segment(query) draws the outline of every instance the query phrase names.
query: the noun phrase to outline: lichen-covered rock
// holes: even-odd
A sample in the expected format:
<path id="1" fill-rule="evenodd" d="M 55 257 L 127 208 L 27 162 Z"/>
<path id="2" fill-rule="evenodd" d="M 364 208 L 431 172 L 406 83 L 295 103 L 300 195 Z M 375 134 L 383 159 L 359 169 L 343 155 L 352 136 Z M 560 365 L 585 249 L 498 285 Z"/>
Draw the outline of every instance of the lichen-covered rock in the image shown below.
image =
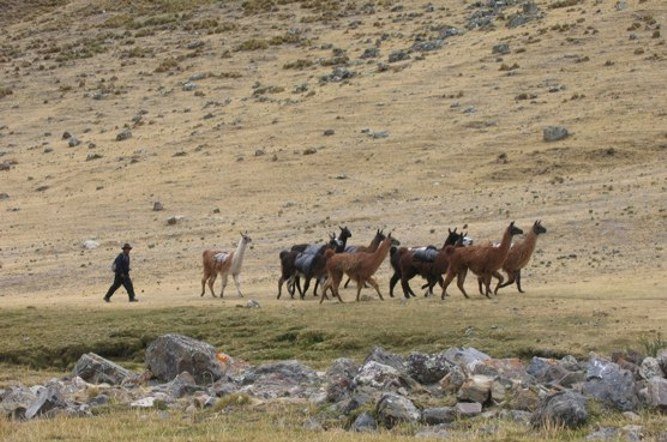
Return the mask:
<path id="1" fill-rule="evenodd" d="M 403 374 L 393 367 L 374 361 L 369 361 L 362 366 L 354 380 L 355 384 L 361 386 L 368 386 L 377 389 L 388 390 L 386 389 L 411 388 L 417 383 L 414 380 Z"/>
<path id="2" fill-rule="evenodd" d="M 651 357 L 645 357 L 640 366 L 639 374 L 643 379 L 648 380 L 654 377 L 664 377 L 664 374 L 659 362 L 658 359 Z"/>
<path id="3" fill-rule="evenodd" d="M 457 416 L 456 408 L 451 407 L 439 407 L 435 408 L 427 408 L 422 411 L 422 422 L 427 425 L 437 425 L 446 423 L 450 423 L 456 420 Z"/>
<path id="4" fill-rule="evenodd" d="M 475 365 L 472 373 L 476 375 L 496 376 L 510 380 L 519 381 L 526 384 L 530 381 L 530 377 L 527 372 L 525 364 L 519 358 L 509 358 L 507 359 L 489 359 L 481 361 Z"/>
<path id="5" fill-rule="evenodd" d="M 15 419 L 24 419 L 26 410 L 35 401 L 37 397 L 36 393 L 29 388 L 22 386 L 13 386 L 7 388 L 4 393 L 0 405 L 0 411 L 4 416 Z"/>
<path id="6" fill-rule="evenodd" d="M 125 380 L 134 376 L 135 374 L 119 365 L 105 359 L 94 353 L 88 353 L 81 356 L 74 367 L 73 374 L 90 383 L 97 384 L 106 383 L 112 385 L 119 385 Z"/>
<path id="7" fill-rule="evenodd" d="M 311 395 L 316 385 L 320 381 L 319 377 L 315 371 L 295 360 L 289 360 L 261 365 L 261 366 L 249 369 L 241 378 L 241 383 L 247 386 L 242 390 L 253 395 L 265 398 L 288 397 L 307 397 Z"/>
<path id="8" fill-rule="evenodd" d="M 540 383 L 548 384 L 551 383 L 556 383 L 569 373 L 557 360 L 539 357 L 533 357 L 526 370 L 528 374 L 532 376 Z"/>
<path id="9" fill-rule="evenodd" d="M 414 404 L 409 399 L 394 393 L 385 393 L 378 402 L 376 408 L 376 413 L 380 422 L 385 428 L 389 429 L 393 428 L 396 424 L 403 422 L 410 423 L 415 423 L 419 421 L 421 414 Z"/>
<path id="10" fill-rule="evenodd" d="M 431 355 L 419 353 L 411 353 L 408 357 L 406 362 L 408 374 L 414 379 L 423 384 L 433 384 L 439 382 L 444 376 L 448 374 L 451 369 L 453 364 L 447 360 L 444 354 L 435 354 Z"/>
<path id="11" fill-rule="evenodd" d="M 459 400 L 474 402 L 478 402 L 483 404 L 489 401 L 493 382 L 493 378 L 488 376 L 476 375 L 467 379 L 460 388 L 457 396 Z"/>
<path id="12" fill-rule="evenodd" d="M 458 416 L 463 417 L 472 417 L 478 415 L 482 412 L 482 404 L 477 402 L 458 402 L 455 407 Z"/>
<path id="13" fill-rule="evenodd" d="M 55 386 L 50 386 L 39 390 L 36 398 L 25 411 L 25 418 L 28 419 L 47 414 L 53 410 L 60 409 L 65 409 L 67 405 L 59 389 Z"/>
<path id="14" fill-rule="evenodd" d="M 372 432 L 376 432 L 378 427 L 377 423 L 375 419 L 371 414 L 367 412 L 363 412 L 358 416 L 350 427 L 350 431 L 363 433 Z"/>
<path id="15" fill-rule="evenodd" d="M 534 426 L 549 425 L 563 425 L 570 428 L 574 428 L 580 426 L 587 420 L 588 416 L 586 408 L 586 399 L 580 394 L 570 391 L 562 391 L 549 396 L 542 400 L 538 409 L 533 416 L 532 422 Z"/>
<path id="16" fill-rule="evenodd" d="M 592 358 L 589 362 L 587 370 L 586 382 L 583 383 L 582 390 L 583 394 L 597 399 L 601 401 L 608 406 L 615 408 L 621 411 L 631 411 L 636 409 L 639 403 L 636 386 L 633 375 L 630 371 L 622 369 L 615 363 L 596 358 Z"/>
<path id="17" fill-rule="evenodd" d="M 667 379 L 656 377 L 654 377 L 647 381 L 648 387 L 648 405 L 651 407 L 656 408 L 663 412 L 667 411 Z"/>
<path id="18" fill-rule="evenodd" d="M 472 347 L 465 348 L 465 347 L 458 348 L 453 347 L 444 352 L 444 355 L 447 360 L 457 365 L 469 373 L 473 373 L 476 365 L 491 358 L 490 356 Z"/>
<path id="19" fill-rule="evenodd" d="M 376 346 L 366 358 L 364 361 L 364 365 L 372 361 L 378 362 L 378 363 L 392 367 L 400 372 L 406 372 L 406 366 L 405 361 L 403 357 L 397 354 L 391 353 L 382 348 L 383 347 Z"/>
<path id="20" fill-rule="evenodd" d="M 190 373 L 198 384 L 211 384 L 223 377 L 224 373 L 223 367 L 217 358 L 215 349 L 210 344 L 177 334 L 168 334 L 158 338 L 150 344 L 146 350 L 146 364 L 149 370 L 160 380 L 166 382 L 170 381 L 184 371 Z"/>

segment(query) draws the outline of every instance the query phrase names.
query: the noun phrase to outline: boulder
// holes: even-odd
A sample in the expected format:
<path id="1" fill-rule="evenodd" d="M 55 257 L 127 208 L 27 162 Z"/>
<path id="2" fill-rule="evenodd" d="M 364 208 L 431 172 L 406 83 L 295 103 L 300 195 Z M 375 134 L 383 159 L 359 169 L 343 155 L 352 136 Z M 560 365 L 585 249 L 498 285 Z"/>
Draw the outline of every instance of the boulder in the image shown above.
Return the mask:
<path id="1" fill-rule="evenodd" d="M 666 348 L 659 350 L 656 354 L 656 358 L 658 361 L 662 369 L 663 373 L 667 376 L 667 348 Z"/>
<path id="2" fill-rule="evenodd" d="M 406 365 L 403 357 L 397 354 L 391 353 L 383 349 L 382 347 L 376 346 L 366 358 L 364 361 L 364 365 L 372 361 L 385 365 L 392 367 L 400 372 L 406 372 Z"/>
<path id="3" fill-rule="evenodd" d="M 266 398 L 272 398 L 289 396 L 292 397 L 307 397 L 313 393 L 313 389 L 320 381 L 319 377 L 315 371 L 295 360 L 291 360 L 265 364 L 258 367 L 249 369 L 241 378 L 241 384 L 246 385 L 243 390 L 255 396 Z"/>
<path id="4" fill-rule="evenodd" d="M 569 372 L 557 361 L 558 360 L 538 357 L 533 357 L 526 370 L 528 374 L 534 377 L 539 383 L 548 384 L 556 383 L 565 376 Z"/>
<path id="5" fill-rule="evenodd" d="M 363 412 L 358 416 L 350 427 L 350 431 L 363 433 L 370 432 L 376 432 L 378 427 L 377 423 L 375 419 L 371 414 L 367 412 Z"/>
<path id="6" fill-rule="evenodd" d="M 197 385 L 193 376 L 187 372 L 182 372 L 171 381 L 169 383 L 155 387 L 153 391 L 160 391 L 165 393 L 174 398 L 180 398 L 187 395 L 191 395 L 198 391 L 203 391 L 204 387 Z"/>
<path id="7" fill-rule="evenodd" d="M 473 367 L 472 373 L 476 375 L 496 376 L 504 379 L 522 382 L 525 384 L 529 383 L 530 377 L 527 372 L 525 365 L 520 359 L 514 358 L 507 359 L 489 359 L 481 361 Z"/>
<path id="8" fill-rule="evenodd" d="M 427 408 L 422 411 L 422 422 L 427 425 L 437 425 L 446 423 L 450 423 L 455 421 L 457 417 L 457 412 L 455 408 L 451 407 L 439 407 L 437 408 Z"/>
<path id="9" fill-rule="evenodd" d="M 417 353 L 413 353 L 408 356 L 406 364 L 408 374 L 414 379 L 423 384 L 433 384 L 439 382 L 443 377 L 449 373 L 452 367 L 452 363 L 448 361 L 444 354 L 436 354 L 432 355 Z"/>
<path id="10" fill-rule="evenodd" d="M 536 410 L 539 404 L 539 397 L 537 393 L 533 389 L 529 388 L 522 388 L 520 387 L 512 389 L 511 394 L 509 400 L 509 405 L 513 408 L 519 410 L 528 411 L 532 412 Z"/>
<path id="11" fill-rule="evenodd" d="M 483 404 L 489 401 L 493 382 L 493 378 L 488 376 L 476 375 L 467 379 L 460 388 L 457 395 L 458 399 L 463 401 L 476 402 Z"/>
<path id="12" fill-rule="evenodd" d="M 181 373 L 186 371 L 192 375 L 197 384 L 210 384 L 223 377 L 224 373 L 222 365 L 216 357 L 216 351 L 210 344 L 177 334 L 168 334 L 158 338 L 150 344 L 146 350 L 145 356 L 148 369 L 160 380 L 166 382 L 170 381 Z"/>
<path id="13" fill-rule="evenodd" d="M 36 393 L 24 386 L 13 386 L 8 388 L 4 391 L 0 405 L 0 412 L 5 416 L 15 419 L 24 419 L 26 411 L 30 405 L 34 402 L 37 397 Z"/>
<path id="14" fill-rule="evenodd" d="M 419 411 L 409 399 L 394 393 L 384 393 L 378 402 L 376 408 L 376 413 L 380 422 L 385 428 L 389 429 L 393 428 L 396 424 L 404 422 L 407 423 L 417 423 L 421 416 Z"/>
<path id="15" fill-rule="evenodd" d="M 493 46 L 492 50 L 492 54 L 499 54 L 504 55 L 510 53 L 510 49 L 509 44 L 505 43 L 501 43 Z"/>
<path id="16" fill-rule="evenodd" d="M 25 415 L 25 419 L 31 419 L 35 417 L 44 415 L 56 409 L 65 409 L 67 405 L 59 389 L 55 386 L 51 386 L 39 390 L 37 397 L 26 410 Z"/>
<path id="17" fill-rule="evenodd" d="M 444 377 L 440 380 L 439 385 L 442 390 L 447 393 L 456 393 L 461 387 L 466 380 L 466 376 L 462 369 L 458 366 L 453 366 L 449 373 Z"/>
<path id="18" fill-rule="evenodd" d="M 648 387 L 648 405 L 654 408 L 658 408 L 660 411 L 665 412 L 667 411 L 667 379 L 654 377 L 647 381 Z"/>
<path id="19" fill-rule="evenodd" d="M 654 377 L 664 377 L 663 371 L 657 358 L 649 357 L 645 357 L 640 366 L 639 373 L 642 379 L 648 380 Z"/>
<path id="20" fill-rule="evenodd" d="M 543 140 L 547 142 L 551 142 L 561 140 L 566 138 L 570 135 L 567 129 L 561 126 L 548 126 L 543 129 Z"/>
<path id="21" fill-rule="evenodd" d="M 592 358 L 589 362 L 587 369 L 586 380 L 583 384 L 582 389 L 583 394 L 597 399 L 609 406 L 617 409 L 621 411 L 631 411 L 636 409 L 638 405 L 638 400 L 637 389 L 633 375 L 630 371 L 622 369 L 615 363 L 597 358 Z"/>
<path id="22" fill-rule="evenodd" d="M 580 426 L 587 420 L 588 416 L 586 408 L 586 399 L 581 394 L 570 391 L 562 391 L 549 396 L 542 400 L 537 411 L 533 415 L 532 422 L 534 426 L 553 425 L 563 425 L 570 428 L 574 428 Z"/>
<path id="23" fill-rule="evenodd" d="M 97 384 L 105 383 L 113 385 L 119 385 L 125 380 L 134 376 L 135 374 L 119 365 L 105 359 L 94 353 L 88 353 L 81 356 L 74 367 L 73 375 L 77 376 L 90 383 Z"/>
<path id="24" fill-rule="evenodd" d="M 372 388 L 386 390 L 392 388 L 396 389 L 401 388 L 411 388 L 415 386 L 416 382 L 393 367 L 374 361 L 369 361 L 363 365 L 354 379 L 354 383 L 359 386 L 368 386 Z"/>
<path id="25" fill-rule="evenodd" d="M 478 415 L 482 412 L 482 404 L 477 402 L 458 402 L 455 407 L 458 417 L 472 417 Z"/>
<path id="26" fill-rule="evenodd" d="M 471 373 L 474 372 L 475 366 L 485 360 L 491 359 L 490 356 L 480 351 L 470 347 L 466 348 L 463 347 L 459 348 L 453 347 L 444 352 L 444 356 L 447 360 L 463 369 L 463 370 Z"/>

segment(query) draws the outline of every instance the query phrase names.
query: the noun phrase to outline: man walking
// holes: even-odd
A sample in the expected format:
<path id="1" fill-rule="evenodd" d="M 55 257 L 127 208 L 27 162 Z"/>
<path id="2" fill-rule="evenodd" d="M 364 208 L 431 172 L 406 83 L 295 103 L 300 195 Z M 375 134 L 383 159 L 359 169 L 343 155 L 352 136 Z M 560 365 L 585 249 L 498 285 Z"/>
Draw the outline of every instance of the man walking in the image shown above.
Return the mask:
<path id="1" fill-rule="evenodd" d="M 114 261 L 112 268 L 115 274 L 114 281 L 107 293 L 103 298 L 105 302 L 110 302 L 110 298 L 119 287 L 123 285 L 129 296 L 129 302 L 138 302 L 135 296 L 132 282 L 129 275 L 130 269 L 130 259 L 129 254 L 132 247 L 127 243 L 125 243 L 122 248 L 122 253 L 119 254 Z"/>

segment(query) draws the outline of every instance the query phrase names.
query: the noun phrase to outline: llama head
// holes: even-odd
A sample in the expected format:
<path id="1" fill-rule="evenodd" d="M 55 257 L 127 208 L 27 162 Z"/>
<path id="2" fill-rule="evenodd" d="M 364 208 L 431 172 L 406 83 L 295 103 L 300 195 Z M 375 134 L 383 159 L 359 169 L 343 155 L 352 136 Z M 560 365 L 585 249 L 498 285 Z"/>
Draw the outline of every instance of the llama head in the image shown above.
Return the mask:
<path id="1" fill-rule="evenodd" d="M 457 233 L 457 228 L 455 228 L 452 232 L 452 230 L 448 228 L 448 235 L 446 239 L 444 244 L 445 246 L 450 245 L 454 245 L 461 241 L 463 236 L 462 234 Z"/>
<path id="2" fill-rule="evenodd" d="M 341 231 L 338 238 L 339 239 L 342 241 L 346 241 L 347 239 L 352 237 L 352 235 L 350 231 L 347 227 L 348 226 L 342 227 L 339 226 L 340 231 Z"/>
<path id="3" fill-rule="evenodd" d="M 542 234 L 547 232 L 546 228 L 544 228 L 541 224 L 541 220 L 536 220 L 532 228 L 533 232 L 537 235 Z"/>
<path id="4" fill-rule="evenodd" d="M 252 240 L 248 234 L 247 229 L 245 233 L 241 232 L 240 233 L 242 237 L 242 242 L 244 242 L 246 244 L 250 243 Z"/>
<path id="5" fill-rule="evenodd" d="M 393 231 L 390 231 L 386 236 L 384 240 L 382 241 L 390 241 L 391 246 L 398 246 L 400 245 L 400 241 L 392 236 Z"/>
<path id="6" fill-rule="evenodd" d="M 515 222 L 513 220 L 508 227 L 509 232 L 511 236 L 517 235 L 519 234 L 523 234 L 523 230 L 515 226 Z"/>
<path id="7" fill-rule="evenodd" d="M 465 233 L 462 233 L 461 241 L 461 245 L 465 246 L 465 247 L 473 245 L 473 241 L 474 242 L 472 237 L 468 236 L 468 232 L 463 232 Z"/>
<path id="8" fill-rule="evenodd" d="M 377 229 L 376 232 L 375 239 L 378 243 L 384 240 L 385 240 L 386 236 L 383 232 L 383 230 Z"/>

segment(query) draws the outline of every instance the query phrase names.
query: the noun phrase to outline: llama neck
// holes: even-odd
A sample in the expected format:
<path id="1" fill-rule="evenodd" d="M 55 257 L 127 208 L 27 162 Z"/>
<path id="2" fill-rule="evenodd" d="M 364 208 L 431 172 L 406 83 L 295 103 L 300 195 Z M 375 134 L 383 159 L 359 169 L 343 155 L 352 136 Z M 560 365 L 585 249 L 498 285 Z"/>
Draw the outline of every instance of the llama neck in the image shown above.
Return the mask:
<path id="1" fill-rule="evenodd" d="M 236 249 L 232 258 L 231 271 L 233 275 L 239 272 L 241 268 L 244 255 L 247 244 L 246 240 L 242 238 Z"/>
<path id="2" fill-rule="evenodd" d="M 508 227 L 505 231 L 500 245 L 498 248 L 500 254 L 504 257 L 506 256 L 510 248 L 511 244 L 511 240 L 512 236 L 511 231 L 511 227 Z"/>
<path id="3" fill-rule="evenodd" d="M 376 235 L 371 242 L 368 248 L 369 251 L 371 252 L 375 252 L 379 246 L 381 242 L 380 236 Z"/>
<path id="4" fill-rule="evenodd" d="M 372 253 L 371 266 L 370 265 L 371 270 L 371 274 L 375 272 L 380 266 L 388 254 L 391 244 L 391 238 L 387 238 L 383 241 L 382 241 L 376 251 Z"/>
<path id="5" fill-rule="evenodd" d="M 533 252 L 535 248 L 538 235 L 532 230 L 526 235 L 524 240 L 521 242 L 520 246 L 523 250 L 523 254 L 527 253 L 529 257 Z"/>

